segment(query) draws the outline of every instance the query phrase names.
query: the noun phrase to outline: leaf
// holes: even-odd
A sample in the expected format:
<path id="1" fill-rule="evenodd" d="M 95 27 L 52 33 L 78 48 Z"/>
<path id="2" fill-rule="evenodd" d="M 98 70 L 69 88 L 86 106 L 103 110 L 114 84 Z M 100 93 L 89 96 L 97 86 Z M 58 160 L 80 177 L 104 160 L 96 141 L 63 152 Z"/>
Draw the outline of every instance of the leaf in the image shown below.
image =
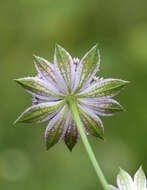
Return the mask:
<path id="1" fill-rule="evenodd" d="M 117 177 L 117 182 L 119 189 L 120 190 L 134 190 L 134 185 L 132 179 L 129 174 L 122 169 L 120 169 L 120 171 Z"/>
<path id="2" fill-rule="evenodd" d="M 76 75 L 75 86 L 75 93 L 79 91 L 83 86 L 85 83 L 90 82 L 89 79 L 92 80 L 92 76 L 94 76 L 98 70 L 100 62 L 100 57 L 97 45 L 95 46 L 91 49 L 91 50 L 87 52 L 83 58 L 81 60 L 78 66 Z"/>
<path id="3" fill-rule="evenodd" d="M 55 114 L 64 103 L 64 101 L 57 101 L 59 102 L 54 102 L 42 103 L 35 105 L 32 106 L 22 113 L 15 122 L 14 124 L 18 123 L 16 122 L 31 123 L 40 123 L 45 121 L 48 120 L 55 115 Z"/>
<path id="4" fill-rule="evenodd" d="M 146 181 L 146 177 L 142 169 L 142 167 L 140 167 L 136 173 L 134 177 L 134 185 L 136 186 L 136 190 L 146 190 L 146 184 L 147 186 Z"/>
<path id="5" fill-rule="evenodd" d="M 83 91 L 84 92 L 79 93 L 78 97 L 95 98 L 106 97 L 110 98 L 113 97 L 119 93 L 126 85 L 127 84 L 130 82 L 119 79 L 104 79 L 96 83 L 92 84 L 91 85 L 90 87 Z"/>
<path id="6" fill-rule="evenodd" d="M 68 126 L 68 123 L 66 119 L 67 117 L 67 105 L 65 105 L 61 110 L 54 118 L 50 120 L 49 124 L 46 129 L 45 134 L 45 140 L 46 148 L 47 150 L 60 141 L 64 136 Z"/>
<path id="7" fill-rule="evenodd" d="M 84 125 L 85 128 L 88 133 L 92 135 L 100 138 L 103 139 L 104 132 L 104 128 L 102 123 L 99 117 L 90 109 L 83 105 L 80 105 L 79 103 L 78 107 L 79 113 L 81 120 Z"/>

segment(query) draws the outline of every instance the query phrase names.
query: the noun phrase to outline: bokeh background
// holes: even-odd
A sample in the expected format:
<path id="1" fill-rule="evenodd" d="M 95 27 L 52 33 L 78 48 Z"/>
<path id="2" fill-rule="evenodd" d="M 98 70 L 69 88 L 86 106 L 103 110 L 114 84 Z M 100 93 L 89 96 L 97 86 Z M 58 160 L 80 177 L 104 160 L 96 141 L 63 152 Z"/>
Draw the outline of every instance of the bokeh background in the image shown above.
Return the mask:
<path id="1" fill-rule="evenodd" d="M 147 0 L 129 0 L 125 1 L 117 0 L 53 0 L 1 0 L 0 4 L 0 107 L 0 189 L 5 190 L 50 190 L 91 190 L 102 189 L 89 160 L 81 141 L 77 144 L 72 153 L 65 147 L 64 143 L 60 143 L 48 151 L 45 150 L 43 137 L 46 124 L 29 126 L 21 124 L 15 126 L 11 125 L 18 115 L 31 104 L 31 96 L 29 95 L 12 80 L 16 78 L 32 75 L 36 73 L 34 68 L 32 54 L 36 54 L 52 61 L 53 57 L 55 43 L 57 42 L 70 52 L 72 56 L 81 58 L 92 46 L 98 43 L 101 53 L 101 65 L 99 76 L 104 77 L 122 78 L 131 82 L 121 94 L 116 98 L 127 110 L 113 117 L 103 118 L 105 129 L 105 141 L 90 137 L 89 140 L 109 183 L 116 184 L 116 175 L 121 167 L 133 174 L 142 163 L 144 171 L 147 173 L 147 86 Z"/>

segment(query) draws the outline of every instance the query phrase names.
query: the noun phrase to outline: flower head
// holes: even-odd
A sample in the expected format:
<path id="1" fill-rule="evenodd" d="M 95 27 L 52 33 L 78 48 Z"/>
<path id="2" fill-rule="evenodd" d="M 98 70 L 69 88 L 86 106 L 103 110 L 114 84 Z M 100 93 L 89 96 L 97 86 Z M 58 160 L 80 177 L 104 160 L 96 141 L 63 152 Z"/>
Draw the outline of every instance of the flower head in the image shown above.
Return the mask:
<path id="1" fill-rule="evenodd" d="M 142 167 L 140 167 L 137 172 L 136 172 L 134 176 L 134 181 L 131 177 L 127 172 L 122 169 L 120 169 L 120 171 L 117 177 L 117 182 L 118 188 L 114 188 L 116 187 L 110 185 L 110 190 L 147 190 L 147 186 L 146 177 L 142 169 Z"/>
<path id="2" fill-rule="evenodd" d="M 101 120 L 98 115 L 105 116 L 110 116 L 118 112 L 122 111 L 122 106 L 117 101 L 112 99 L 116 95 L 120 92 L 120 91 L 128 82 L 118 79 L 108 79 L 98 78 L 95 76 L 99 69 L 100 63 L 100 55 L 97 46 L 95 46 L 80 60 L 77 58 L 72 58 L 68 52 L 60 46 L 56 45 L 54 60 L 54 64 L 52 64 L 46 60 L 38 56 L 34 56 L 34 61 L 37 72 L 37 76 L 17 79 L 15 80 L 33 96 L 32 106 L 22 113 L 16 121 L 16 122 L 31 123 L 41 123 L 46 121 L 50 121 L 45 131 L 45 141 L 47 149 L 48 149 L 63 139 L 69 149 L 71 150 L 77 142 L 79 138 L 79 133 L 69 105 L 69 100 L 73 99 L 76 103 L 79 114 L 84 127 L 85 133 L 101 138 L 103 138 L 104 128 Z"/>

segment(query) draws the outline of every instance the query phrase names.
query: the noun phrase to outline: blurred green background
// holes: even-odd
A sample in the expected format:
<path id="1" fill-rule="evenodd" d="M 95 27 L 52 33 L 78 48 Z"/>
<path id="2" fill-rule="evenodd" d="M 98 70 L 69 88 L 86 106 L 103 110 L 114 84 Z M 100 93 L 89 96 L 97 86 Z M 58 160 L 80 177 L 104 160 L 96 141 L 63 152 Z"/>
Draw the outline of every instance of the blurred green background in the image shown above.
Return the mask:
<path id="1" fill-rule="evenodd" d="M 54 47 L 56 42 L 61 45 L 70 52 L 72 56 L 81 58 L 92 46 L 98 43 L 101 51 L 101 65 L 99 76 L 120 78 L 131 81 L 125 90 L 116 98 L 127 110 L 113 117 L 103 118 L 105 129 L 105 141 L 90 137 L 89 139 L 92 146 L 109 183 L 116 184 L 116 177 L 120 166 L 133 174 L 142 163 L 143 168 L 147 175 L 147 154 L 146 150 L 147 134 L 147 41 L 147 0 L 126 0 L 128 1 L 114 0 L 109 1 L 103 0 L 32 0 L 0 0 L 0 93 L 1 108 L 0 111 L 0 189 L 5 190 L 42 190 L 76 190 L 91 190 L 102 189 L 97 178 L 82 144 L 80 140 L 71 154 L 62 142 L 48 151 L 45 150 L 44 141 L 44 130 L 47 123 L 41 125 L 27 126 L 19 123 L 15 128 L 12 124 L 18 115 L 31 104 L 31 96 L 29 95 L 12 80 L 17 78 L 36 74 L 33 62 L 32 53 L 41 56 L 51 61 L 53 60 Z"/>

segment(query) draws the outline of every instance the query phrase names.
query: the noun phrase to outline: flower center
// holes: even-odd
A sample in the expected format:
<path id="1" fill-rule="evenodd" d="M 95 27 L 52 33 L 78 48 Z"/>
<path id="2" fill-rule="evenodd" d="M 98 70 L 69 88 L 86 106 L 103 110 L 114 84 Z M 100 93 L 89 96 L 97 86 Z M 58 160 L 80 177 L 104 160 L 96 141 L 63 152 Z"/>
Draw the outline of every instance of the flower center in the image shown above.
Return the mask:
<path id="1" fill-rule="evenodd" d="M 71 101 L 73 101 L 75 102 L 76 101 L 76 97 L 72 94 L 68 94 L 70 95 L 65 96 L 65 100 L 68 105 Z"/>

